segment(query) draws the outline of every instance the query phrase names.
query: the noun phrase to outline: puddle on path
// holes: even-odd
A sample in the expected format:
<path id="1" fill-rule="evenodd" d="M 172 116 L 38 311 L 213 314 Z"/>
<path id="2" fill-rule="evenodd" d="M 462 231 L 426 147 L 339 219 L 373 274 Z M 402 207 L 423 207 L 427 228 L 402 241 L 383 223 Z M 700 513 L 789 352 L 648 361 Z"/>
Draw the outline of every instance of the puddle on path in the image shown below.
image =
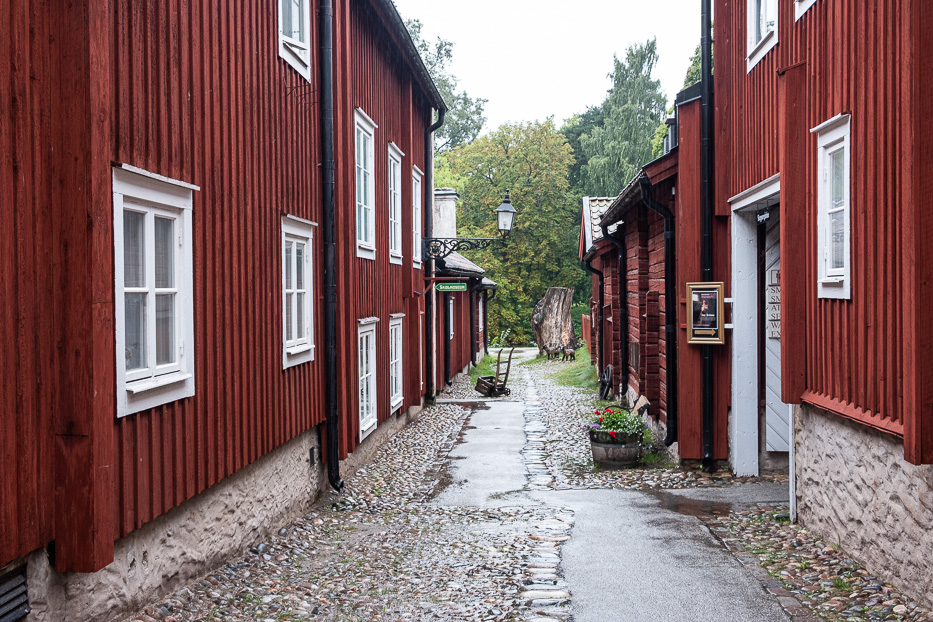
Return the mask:
<path id="1" fill-rule="evenodd" d="M 660 508 L 672 511 L 680 514 L 699 518 L 728 515 L 733 508 L 743 504 L 724 501 L 716 501 L 690 498 L 686 496 L 663 491 L 649 490 L 643 492 L 658 500 Z"/>

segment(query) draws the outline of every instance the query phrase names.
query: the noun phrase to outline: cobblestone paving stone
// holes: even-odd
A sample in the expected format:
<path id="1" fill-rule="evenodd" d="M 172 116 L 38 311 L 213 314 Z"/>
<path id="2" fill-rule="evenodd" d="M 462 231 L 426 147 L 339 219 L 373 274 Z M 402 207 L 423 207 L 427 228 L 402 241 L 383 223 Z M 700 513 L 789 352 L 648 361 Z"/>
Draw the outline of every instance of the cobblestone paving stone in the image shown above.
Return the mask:
<path id="1" fill-rule="evenodd" d="M 785 607 L 795 620 L 816 618 L 834 621 L 869 620 L 898 620 L 914 622 L 933 622 L 933 613 L 908 598 L 894 586 L 879 579 L 846 555 L 838 546 L 830 546 L 801 525 L 775 520 L 775 516 L 787 515 L 788 506 L 760 506 L 730 511 L 727 515 L 704 517 L 712 531 Z"/>

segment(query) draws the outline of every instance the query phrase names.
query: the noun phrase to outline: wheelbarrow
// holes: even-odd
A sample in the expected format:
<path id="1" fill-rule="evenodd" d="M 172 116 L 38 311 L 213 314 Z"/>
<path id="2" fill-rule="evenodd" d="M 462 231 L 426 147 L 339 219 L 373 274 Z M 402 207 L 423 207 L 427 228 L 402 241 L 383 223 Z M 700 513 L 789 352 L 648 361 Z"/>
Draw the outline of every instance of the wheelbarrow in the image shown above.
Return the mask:
<path id="1" fill-rule="evenodd" d="M 504 349 L 500 349 L 497 358 L 495 375 L 486 376 L 482 376 L 477 379 L 475 388 L 478 392 L 487 397 L 493 397 L 506 396 L 510 394 L 510 390 L 507 386 L 508 379 L 510 371 L 512 356 L 515 348 L 514 347 L 509 351 L 507 360 L 503 363 L 502 354 Z"/>

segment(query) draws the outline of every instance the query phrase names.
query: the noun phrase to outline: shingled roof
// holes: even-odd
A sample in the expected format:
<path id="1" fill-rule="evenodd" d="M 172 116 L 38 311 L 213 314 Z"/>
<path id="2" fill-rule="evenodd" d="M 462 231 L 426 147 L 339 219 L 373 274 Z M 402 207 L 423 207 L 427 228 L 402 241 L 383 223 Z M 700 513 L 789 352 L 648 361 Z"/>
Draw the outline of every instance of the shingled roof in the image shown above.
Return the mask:
<path id="1" fill-rule="evenodd" d="M 593 246 L 602 239 L 602 233 L 599 222 L 615 200 L 615 197 L 583 197 L 583 206 L 579 252 L 579 256 L 581 260 Z M 614 232 L 616 225 L 609 227 L 610 232 Z"/>

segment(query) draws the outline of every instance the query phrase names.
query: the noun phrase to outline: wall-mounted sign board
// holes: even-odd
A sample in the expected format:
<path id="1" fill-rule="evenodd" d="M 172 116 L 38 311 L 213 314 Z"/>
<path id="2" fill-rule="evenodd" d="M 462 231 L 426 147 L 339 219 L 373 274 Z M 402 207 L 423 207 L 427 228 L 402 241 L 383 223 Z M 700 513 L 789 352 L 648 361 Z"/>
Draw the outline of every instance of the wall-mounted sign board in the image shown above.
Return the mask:
<path id="1" fill-rule="evenodd" d="M 435 287 L 438 292 L 463 292 L 467 291 L 467 283 L 437 283 Z"/>
<path id="2" fill-rule="evenodd" d="M 687 316 L 687 335 L 688 343 L 695 344 L 724 344 L 724 313 L 723 282 L 698 282 L 686 284 Z"/>

